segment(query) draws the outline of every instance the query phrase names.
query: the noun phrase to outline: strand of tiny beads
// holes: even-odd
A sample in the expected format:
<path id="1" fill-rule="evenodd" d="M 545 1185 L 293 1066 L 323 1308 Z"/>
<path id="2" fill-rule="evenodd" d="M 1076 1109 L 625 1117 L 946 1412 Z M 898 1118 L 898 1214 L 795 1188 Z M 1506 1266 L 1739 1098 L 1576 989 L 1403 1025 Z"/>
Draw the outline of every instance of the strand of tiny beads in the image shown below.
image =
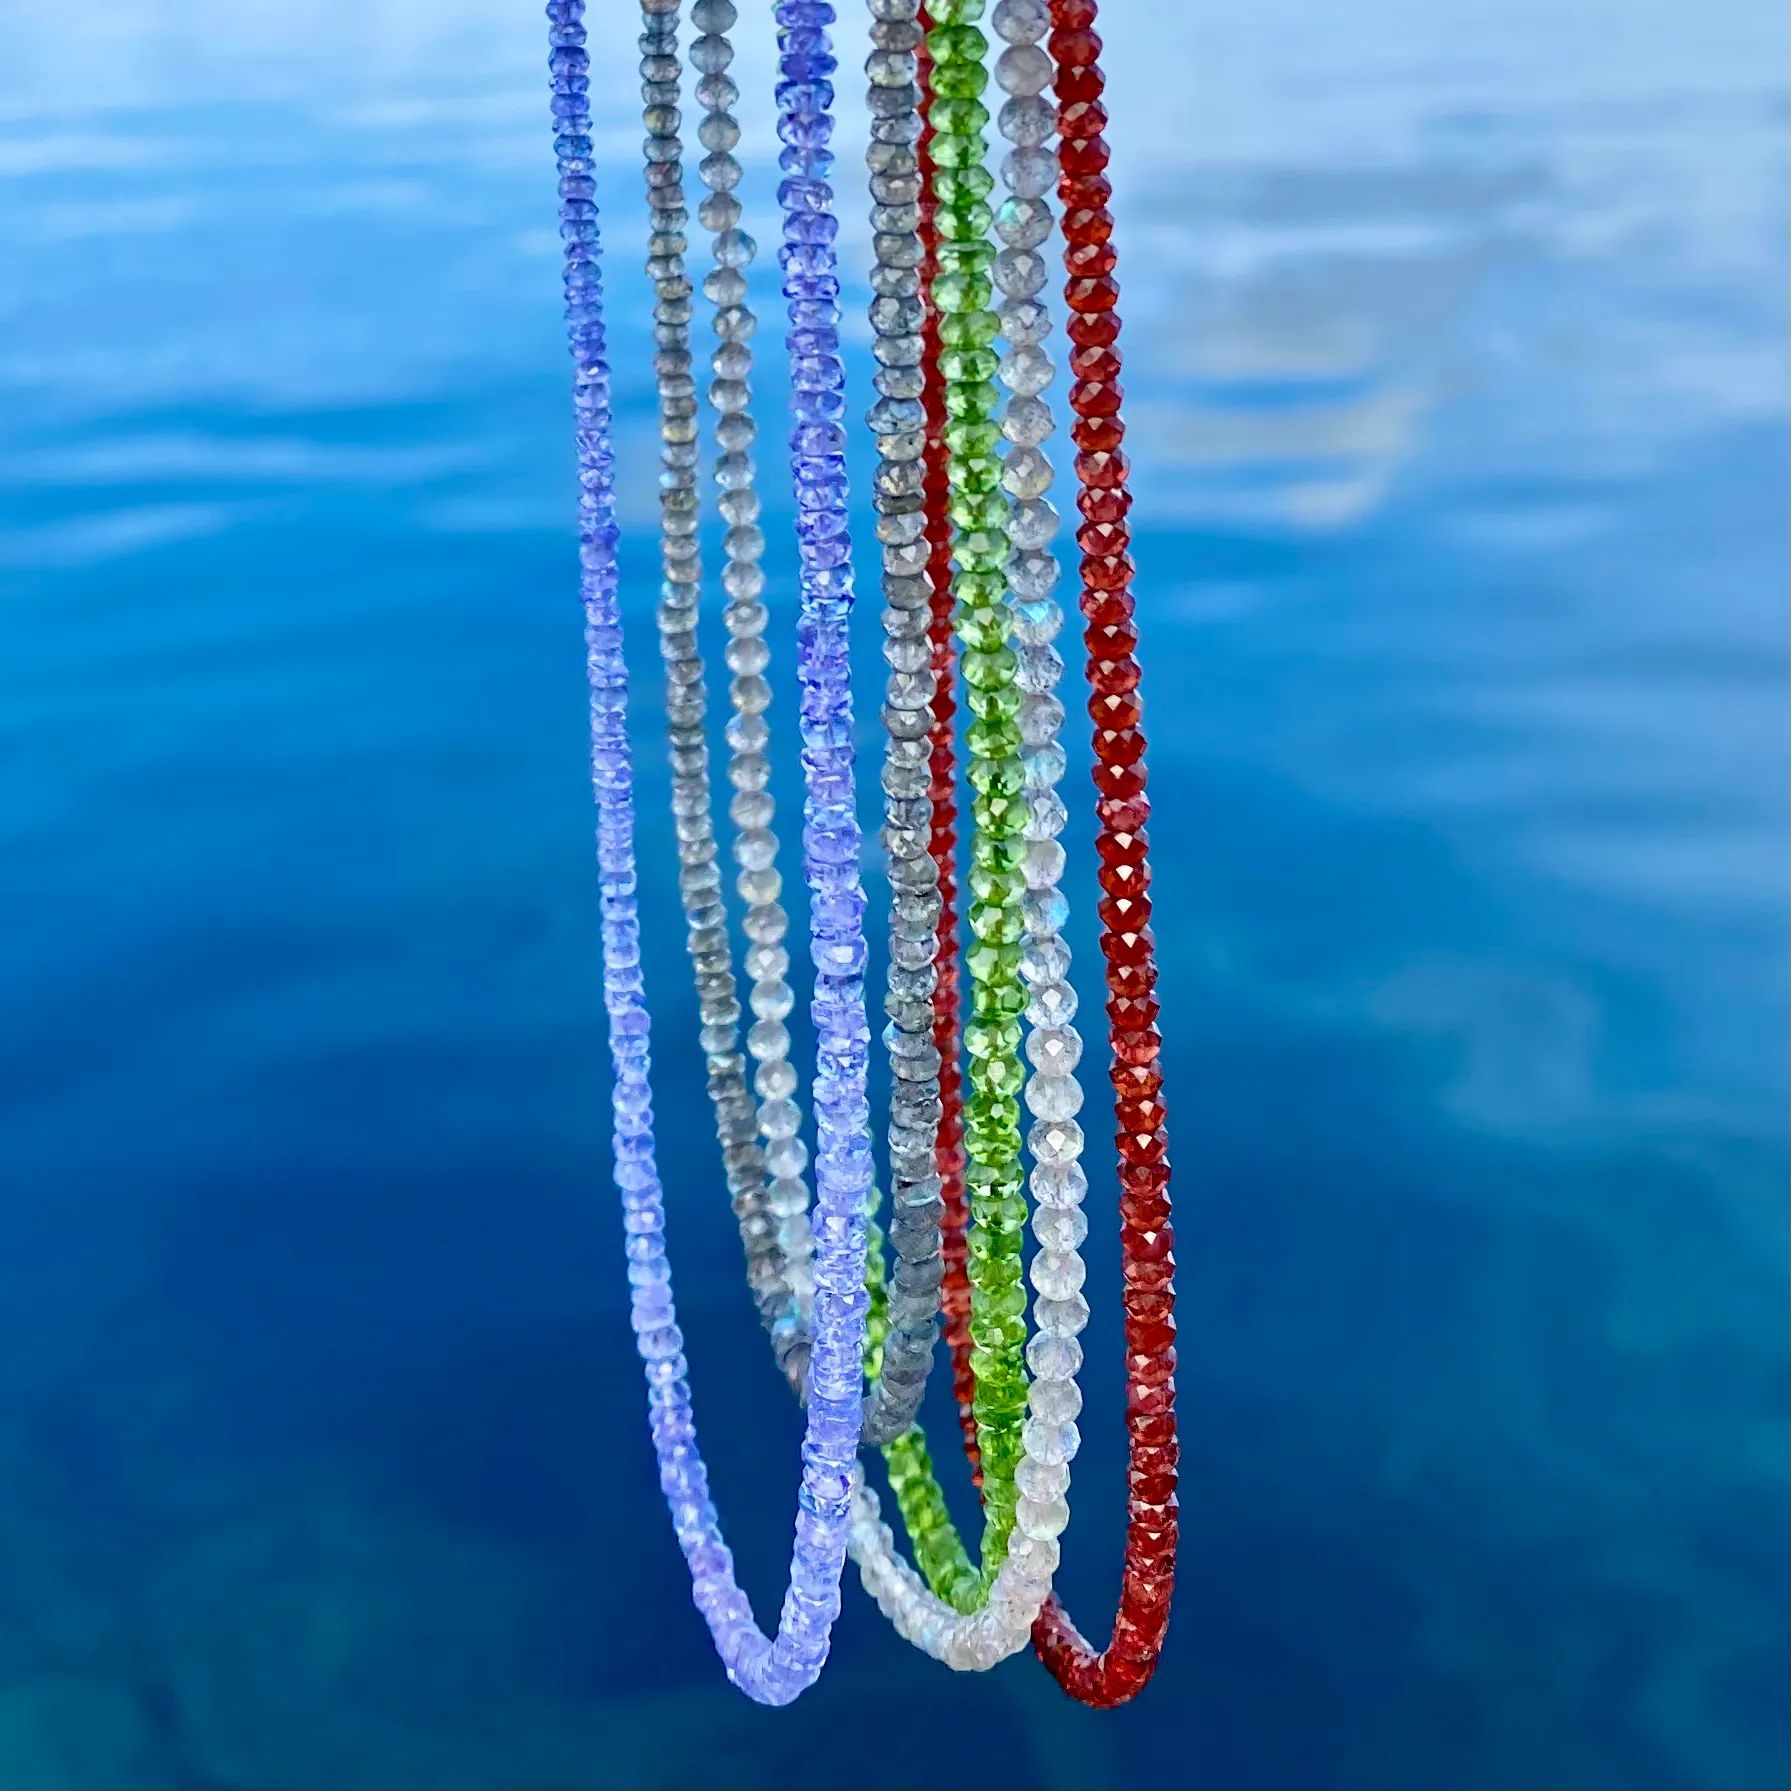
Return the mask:
<path id="1" fill-rule="evenodd" d="M 570 348 L 574 359 L 580 499 L 579 535 L 598 833 L 605 995 L 612 1058 L 615 1178 L 624 1208 L 634 1331 L 646 1371 L 651 1427 L 662 1485 L 700 1609 L 731 1679 L 759 1702 L 787 1704 L 819 1676 L 837 1613 L 858 1435 L 865 1304 L 863 1188 L 839 1139 L 849 1136 L 863 1087 L 862 931 L 854 939 L 849 897 L 856 889 L 855 867 L 841 876 L 831 853 L 804 854 L 817 910 L 844 895 L 833 929 L 817 935 L 817 1022 L 837 1073 L 822 1100 L 814 1331 L 803 1474 L 790 1581 L 775 1639 L 762 1635 L 735 1580 L 698 1448 L 664 1237 L 664 1199 L 655 1163 L 650 1084 L 649 1027 L 641 970 L 626 672 L 618 597 L 610 386 L 604 331 L 582 0 L 549 0 L 552 93 Z M 803 682 L 805 733 L 830 726 L 839 706 L 826 674 L 809 665 Z M 855 851 L 848 758 L 844 781 L 849 843 Z M 832 617 L 808 615 L 812 635 L 827 638 Z M 810 797 L 810 821 L 832 809 Z M 805 609 L 821 593 L 805 578 Z"/>
<path id="2" fill-rule="evenodd" d="M 776 849 L 763 716 L 771 695 L 765 679 L 763 538 L 750 448 L 756 431 L 749 413 L 752 319 L 741 272 L 755 252 L 730 189 L 740 173 L 729 149 L 739 130 L 727 108 L 737 93 L 724 71 L 733 54 L 724 36 L 704 35 L 694 48 L 706 114 L 699 132 L 715 150 L 702 164 L 710 194 L 700 214 L 712 236 L 716 267 L 706 281 L 720 343 L 712 358 L 724 540 L 731 706 L 729 778 L 736 784 L 734 854 L 749 950 L 757 1104 L 747 1090 L 726 911 L 722 904 L 708 770 L 705 668 L 695 640 L 701 585 L 697 468 L 700 452 L 690 340 L 691 286 L 684 263 L 686 221 L 679 132 L 678 0 L 642 0 L 641 66 L 647 195 L 652 226 L 647 270 L 655 286 L 655 369 L 661 433 L 660 524 L 663 581 L 656 622 L 665 674 L 673 806 L 687 947 L 695 974 L 710 1097 L 753 1292 L 786 1374 L 800 1387 L 807 1364 L 806 1308 L 812 1297 L 806 1161 L 784 1020 L 792 1005 Z M 697 0 L 698 22 L 733 23 L 730 0 Z"/>
<path id="3" fill-rule="evenodd" d="M 1033 1636 L 1039 1654 L 1066 1690 L 1086 1704 L 1111 1707 L 1136 1695 L 1155 1671 L 1168 1619 L 1177 1535 L 1173 1244 L 1149 898 L 1148 817 L 1127 517 L 1130 506 L 1120 407 L 1117 299 L 1107 163 L 1095 0 L 1050 0 L 1050 53 L 1056 73 L 1069 326 L 1081 526 L 1081 595 L 1096 759 L 1101 945 L 1106 960 L 1121 1199 L 1129 1446 L 1128 1525 L 1121 1596 L 1110 1647 L 1097 1654 L 1053 1598 L 1041 1614 Z"/>
<path id="4" fill-rule="evenodd" d="M 941 903 L 931 843 L 931 732 L 936 683 L 928 634 L 932 600 L 924 493 L 926 431 L 923 405 L 920 198 L 914 51 L 920 37 L 914 0 L 877 0 L 867 69 L 872 120 L 868 157 L 873 212 L 872 325 L 878 399 L 867 417 L 881 460 L 872 489 L 883 565 L 884 656 L 889 666 L 884 711 L 885 864 L 891 893 L 886 1042 L 892 1074 L 889 1144 L 892 1178 L 892 1238 L 897 1260 L 865 1440 L 888 1444 L 910 1430 L 923 1395 L 938 1331 L 941 1201 L 935 1150 L 942 1111 L 939 1094 L 941 1058 L 933 1036 Z"/>

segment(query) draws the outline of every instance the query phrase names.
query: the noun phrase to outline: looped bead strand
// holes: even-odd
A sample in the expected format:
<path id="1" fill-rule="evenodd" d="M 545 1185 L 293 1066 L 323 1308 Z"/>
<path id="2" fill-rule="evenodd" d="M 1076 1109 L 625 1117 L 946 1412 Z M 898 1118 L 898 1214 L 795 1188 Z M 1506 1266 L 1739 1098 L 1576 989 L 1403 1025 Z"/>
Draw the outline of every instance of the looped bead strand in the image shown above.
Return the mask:
<path id="1" fill-rule="evenodd" d="M 605 333 L 582 0 L 548 0 L 552 102 L 561 206 L 567 325 L 575 369 L 579 503 L 580 597 L 584 608 L 608 1033 L 611 1052 L 614 1174 L 623 1205 L 634 1330 L 646 1375 L 651 1429 L 660 1479 L 700 1610 L 731 1679 L 760 1703 L 787 1704 L 819 1676 L 838 1609 L 858 1437 L 865 1304 L 862 1186 L 828 1135 L 844 1129 L 855 1092 L 862 1099 L 862 1052 L 853 1063 L 850 1038 L 856 968 L 862 970 L 863 933 L 854 941 L 849 917 L 817 979 L 831 998 L 818 1016 L 825 1049 L 836 1049 L 842 1071 L 822 1110 L 814 1337 L 802 1478 L 790 1580 L 775 1638 L 763 1636 L 737 1583 L 699 1451 L 664 1237 L 664 1198 L 656 1166 L 650 1079 L 649 1024 L 641 965 L 626 662 L 619 602 L 610 380 Z M 830 862 L 818 854 L 805 867 L 816 896 L 850 893 Z M 843 791 L 848 811 L 852 793 L 848 760 Z"/>

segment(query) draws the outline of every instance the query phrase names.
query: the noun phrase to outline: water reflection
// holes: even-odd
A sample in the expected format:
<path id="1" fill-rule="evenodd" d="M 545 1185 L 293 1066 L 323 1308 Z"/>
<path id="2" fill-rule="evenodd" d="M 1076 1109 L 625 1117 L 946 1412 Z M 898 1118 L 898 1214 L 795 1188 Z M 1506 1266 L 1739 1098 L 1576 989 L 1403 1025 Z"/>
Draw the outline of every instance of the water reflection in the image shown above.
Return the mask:
<path id="1" fill-rule="evenodd" d="M 1698 11 L 1600 1 L 1109 9 L 1145 618 L 1184 1249 L 1185 1591 L 1159 1687 L 1119 1720 L 1075 1711 L 1026 1662 L 966 1683 L 911 1657 L 849 1590 L 835 1671 L 791 1714 L 753 1712 L 717 1683 L 643 1459 L 608 1202 L 578 658 L 569 648 L 566 418 L 535 17 L 474 4 L 19 4 L 0 78 L 0 578 L 11 628 L 0 676 L 0 972 L 12 1021 L 0 1044 L 12 1200 L 1 1204 L 0 1780 L 38 1784 L 943 1783 L 920 1701 L 959 1739 L 964 1780 L 1007 1785 L 1774 1783 L 1784 1747 L 1784 21 L 1734 0 Z M 794 1422 L 764 1368 L 700 1140 L 674 1128 L 666 1154 L 703 1421 L 746 1579 L 766 1610 L 784 1569 Z M 645 620 L 653 487 L 628 83 L 603 92 L 632 603 Z M 1090 1624 L 1111 1600 L 1121 1486 L 1112 1315 L 1096 1321 L 1067 1590 Z M 663 1112 L 701 1103 L 682 951 L 650 938 Z M 667 849 L 650 675 L 638 690 L 650 876 Z M 742 85 L 767 91 L 769 23 L 746 22 Z M 761 171 L 772 139 L 763 102 L 745 118 Z M 789 543 L 778 536 L 774 599 L 788 618 Z M 846 81 L 843 167 L 864 129 Z"/>

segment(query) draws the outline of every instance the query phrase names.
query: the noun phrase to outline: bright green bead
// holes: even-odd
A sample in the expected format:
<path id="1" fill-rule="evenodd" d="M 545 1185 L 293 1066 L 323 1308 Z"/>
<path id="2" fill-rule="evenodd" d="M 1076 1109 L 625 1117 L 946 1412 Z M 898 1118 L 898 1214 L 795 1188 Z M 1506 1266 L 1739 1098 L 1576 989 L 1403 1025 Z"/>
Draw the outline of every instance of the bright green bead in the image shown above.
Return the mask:
<path id="1" fill-rule="evenodd" d="M 968 652 L 963 654 L 960 668 L 964 681 L 974 689 L 983 689 L 1012 684 L 1018 661 L 1012 650 L 1004 646 L 992 652 Z"/>
<path id="2" fill-rule="evenodd" d="M 985 150 L 980 136 L 962 135 L 947 131 L 935 136 L 930 146 L 930 152 L 939 167 L 950 168 L 978 163 Z"/>
<path id="3" fill-rule="evenodd" d="M 991 1058 L 998 1054 L 1011 1055 L 1019 1047 L 1019 1026 L 1017 1021 L 1003 1018 L 989 1021 L 973 1020 L 966 1025 L 964 1035 L 966 1049 L 972 1057 Z"/>
<path id="4" fill-rule="evenodd" d="M 968 237 L 962 240 L 941 240 L 936 251 L 936 259 L 940 276 L 955 274 L 978 278 L 989 278 L 994 262 L 995 252 L 993 244 L 982 238 Z"/>
<path id="5" fill-rule="evenodd" d="M 980 776 L 973 770 L 970 778 L 975 794 L 972 801 L 973 821 L 990 834 L 1012 838 L 1019 830 L 1025 816 L 1018 811 L 1026 806 L 1018 802 L 1023 786 L 1023 774 L 1018 758 L 996 762 L 985 768 Z"/>
<path id="6" fill-rule="evenodd" d="M 936 202 L 943 206 L 954 207 L 962 200 L 986 200 L 994 188 L 994 177 L 986 167 L 979 165 L 951 168 L 935 167 L 932 189 Z"/>
<path id="7" fill-rule="evenodd" d="M 994 990 L 991 997 L 991 1012 L 1011 1016 L 1018 1016 L 1024 1013 L 1030 1001 L 1030 992 L 1022 982 L 1017 981 L 1010 984 L 1001 985 Z"/>
<path id="8" fill-rule="evenodd" d="M 978 1311 L 973 1308 L 970 1332 L 974 1343 L 992 1355 L 1010 1348 L 1017 1342 L 1023 1346 L 1025 1330 L 1023 1317 L 1001 1312 Z M 1004 1399 L 987 1400 L 979 1398 L 976 1404 L 977 1415 L 987 1421 L 992 1418 L 999 1424 L 1003 1418 L 1009 1418 L 1011 1409 Z M 985 1474 L 987 1470 L 987 1459 L 985 1455 Z"/>
<path id="9" fill-rule="evenodd" d="M 1017 1123 L 1001 1127 L 990 1125 L 978 1125 L 966 1119 L 964 1128 L 966 1148 L 982 1160 L 1017 1160 L 1021 1146 L 1021 1134 Z"/>
<path id="10" fill-rule="evenodd" d="M 1027 854 L 1026 844 L 1023 840 L 1007 839 L 979 832 L 972 840 L 971 860 L 992 870 L 1020 872 L 1024 867 Z M 989 980 L 996 980 L 1002 973 L 992 972 Z"/>
<path id="11" fill-rule="evenodd" d="M 977 1224 L 992 1238 L 1019 1236 L 1024 1228 L 1028 1212 L 1026 1201 L 1018 1192 L 1003 1193 L 992 1190 L 977 1193 Z M 1011 1279 L 1017 1281 L 1022 1273 L 1019 1259 L 1010 1253 L 1007 1258 Z"/>
<path id="12" fill-rule="evenodd" d="M 1000 494 L 1002 466 L 1000 460 L 992 457 L 967 457 L 955 463 L 952 474 L 957 482 L 957 498 L 968 515 L 979 518 L 978 522 L 972 523 L 968 533 L 982 532 L 979 519 L 986 513 L 975 507 L 978 502 Z M 971 548 L 977 570 L 991 570 L 989 549 Z M 964 563 L 963 557 L 958 555 L 960 564 Z"/>
<path id="13" fill-rule="evenodd" d="M 990 870 L 982 866 L 973 866 L 969 878 L 970 887 L 978 899 L 986 903 L 1008 907 L 1018 903 L 1023 895 L 1025 887 L 1023 879 L 1017 876 Z"/>
<path id="14" fill-rule="evenodd" d="M 926 37 L 927 51 L 936 69 L 943 63 L 959 61 L 983 61 L 988 48 L 987 39 L 973 21 L 981 15 L 980 4 L 972 11 L 967 8 L 964 0 L 946 0 Z"/>
<path id="15" fill-rule="evenodd" d="M 944 379 L 952 383 L 989 382 L 994 380 L 1001 359 L 991 347 L 945 349 L 940 356 L 940 370 Z M 989 463 L 995 465 L 999 476 L 1000 463 L 992 453 L 983 458 Z"/>
<path id="16" fill-rule="evenodd" d="M 983 498 L 999 486 L 1003 469 L 1001 460 L 994 455 L 961 455 L 951 459 L 950 477 L 955 487 L 968 497 Z M 987 355 L 989 350 L 970 351 L 976 355 Z"/>
<path id="17" fill-rule="evenodd" d="M 1013 725 L 1015 730 L 1011 744 L 1004 744 L 987 753 L 977 753 L 982 757 L 1004 757 L 1020 751 L 1021 742 L 1017 727 L 1017 717 L 1022 703 L 1022 694 L 1017 685 L 1009 683 L 971 691 L 969 705 L 974 717 L 995 727 L 1005 722 Z"/>
<path id="18" fill-rule="evenodd" d="M 997 1198 L 1004 1200 L 1010 1198 L 1024 1207 L 1023 1189 L 1025 1172 L 1017 1150 L 995 1163 L 980 1166 L 984 1172 L 980 1182 L 973 1180 L 968 1183 L 973 1202 L 978 1208 L 987 1200 Z"/>
<path id="19" fill-rule="evenodd" d="M 991 121 L 988 109 L 980 100 L 972 98 L 936 100 L 929 110 L 928 116 L 938 134 L 933 142 L 936 154 L 938 142 L 949 137 L 956 147 L 957 143 L 974 141 L 977 145 L 977 155 L 960 155 L 959 161 L 981 160 L 983 134 Z"/>
<path id="20" fill-rule="evenodd" d="M 976 98 L 982 94 L 987 84 L 988 72 L 981 60 L 955 60 L 934 66 L 930 79 L 932 91 L 940 99 L 955 99 Z"/>
<path id="21" fill-rule="evenodd" d="M 1010 719 L 1006 715 L 990 718 L 977 717 L 967 731 L 967 744 L 971 753 L 983 756 L 996 756 L 1006 749 L 1011 749 L 1013 731 Z"/>
<path id="22" fill-rule="evenodd" d="M 941 318 L 939 328 L 942 346 L 949 349 L 965 349 L 987 347 L 993 342 L 999 327 L 999 318 L 991 311 L 974 311 L 954 314 Z"/>
<path id="23" fill-rule="evenodd" d="M 993 290 L 991 281 L 983 274 L 955 272 L 941 275 L 933 281 L 931 291 L 934 302 L 942 312 L 975 312 L 987 309 Z M 990 387 L 990 395 L 977 411 L 962 410 L 950 414 L 974 414 L 980 419 L 992 415 L 994 410 L 994 393 Z"/>
<path id="24" fill-rule="evenodd" d="M 979 982 L 1006 982 L 1018 980 L 1021 950 L 1018 945 L 1010 946 L 991 941 L 979 942 L 968 947 L 965 953 L 965 963 L 973 978 Z"/>
<path id="25" fill-rule="evenodd" d="M 1003 604 L 1006 581 L 1002 572 L 992 571 L 962 571 L 954 578 L 952 589 L 958 604 L 959 626 L 966 631 L 961 636 L 965 645 L 990 650 L 1007 640 L 1011 620 Z"/>
<path id="26" fill-rule="evenodd" d="M 1021 1146 L 1021 1133 L 1016 1116 L 1009 1116 L 1005 1122 L 994 1120 L 978 1121 L 967 1117 L 964 1122 L 966 1147 L 979 1161 L 1002 1162 L 1017 1160 Z"/>
<path id="27" fill-rule="evenodd" d="M 948 511 L 956 527 L 953 551 L 959 573 L 976 575 L 975 591 L 980 602 L 1004 602 L 1008 590 L 1004 568 L 1011 553 L 1002 525 L 1006 512 L 1006 499 L 1000 491 L 960 491 L 948 499 Z M 961 601 L 965 599 L 965 591 L 954 585 Z"/>
<path id="28" fill-rule="evenodd" d="M 988 239 L 993 223 L 993 213 L 985 203 L 965 199 L 951 207 L 940 207 L 935 216 L 940 239 L 939 253 L 941 267 L 947 266 L 947 256 L 952 258 L 951 266 L 966 267 L 964 258 L 968 250 L 974 250 L 978 271 L 992 265 L 996 250 Z"/>
<path id="29" fill-rule="evenodd" d="M 1008 691 L 971 694 L 973 699 L 968 705 L 974 718 L 967 736 L 971 752 L 980 757 L 999 758 L 1018 752 L 1021 742 Z"/>
<path id="30" fill-rule="evenodd" d="M 996 387 L 991 383 L 978 383 L 946 388 L 945 405 L 949 417 L 983 419 L 993 414 L 997 398 Z M 942 276 L 935 286 L 935 292 L 949 280 L 960 276 Z M 986 289 L 988 282 L 977 275 L 977 279 Z M 973 277 L 963 276 L 968 286 Z"/>
<path id="31" fill-rule="evenodd" d="M 959 606 L 954 617 L 954 627 L 961 643 L 966 649 L 987 652 L 996 651 L 1007 642 L 1008 619 L 989 603 L 966 604 L 962 597 L 962 585 L 967 578 L 985 579 L 988 575 L 961 574 L 954 581 L 954 592 L 959 594 Z"/>
<path id="32" fill-rule="evenodd" d="M 1001 440 L 1000 425 L 994 421 L 986 419 L 957 419 L 947 422 L 944 434 L 946 445 L 952 456 L 994 455 L 998 450 Z M 961 324 L 982 317 L 984 313 L 952 314 L 942 320 L 942 324 Z"/>
<path id="33" fill-rule="evenodd" d="M 1016 796 L 1024 786 L 1024 774 L 1022 764 L 1017 756 L 970 766 L 969 779 L 978 796 L 1005 798 Z"/>
<path id="34" fill-rule="evenodd" d="M 970 919 L 971 932 L 979 939 L 992 940 L 1003 943 L 1017 943 L 1023 935 L 1023 918 L 1020 909 L 983 905 L 973 907 Z"/>

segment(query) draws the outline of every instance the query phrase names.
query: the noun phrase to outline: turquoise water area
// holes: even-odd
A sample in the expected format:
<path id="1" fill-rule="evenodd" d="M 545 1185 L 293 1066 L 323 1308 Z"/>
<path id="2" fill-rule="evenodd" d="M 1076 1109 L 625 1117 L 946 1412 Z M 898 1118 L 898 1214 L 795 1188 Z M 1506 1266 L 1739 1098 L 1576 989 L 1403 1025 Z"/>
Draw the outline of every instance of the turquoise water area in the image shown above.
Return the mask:
<path id="1" fill-rule="evenodd" d="M 541 18 L 498 0 L 10 0 L 0 74 L 0 1785 L 15 1787 L 1760 1787 L 1787 1783 L 1785 23 L 1763 0 L 1364 0 L 1110 0 L 1109 39 L 1181 1254 L 1184 1511 L 1178 1605 L 1159 1681 L 1118 1715 L 1071 1707 L 1032 1661 L 956 1678 L 905 1649 L 850 1581 L 829 1675 L 791 1712 L 760 1712 L 726 1688 L 695 1615 L 650 1469 L 607 1163 L 606 1083 Z M 630 16 L 601 8 L 600 118 L 617 342 L 659 1085 L 679 1282 L 705 1444 L 746 1583 L 769 1615 L 788 1551 L 798 1432 L 747 1302 L 711 1147 L 673 887 L 651 630 L 653 473 Z M 1104 1626 L 1117 1584 L 1122 1475 L 1112 1186 L 1096 1178 L 1085 1437 L 1062 1578 L 1083 1623 Z M 743 58 L 758 235 L 771 241 L 769 27 L 752 7 Z M 763 383 L 778 625 L 788 640 L 792 570 L 773 351 Z M 794 701 L 786 655 L 773 718 L 790 815 Z M 1071 884 L 1085 964 L 1095 886 L 1083 851 Z M 849 184 L 847 241 L 862 266 L 862 193 Z M 843 169 L 864 128 L 848 76 Z"/>

